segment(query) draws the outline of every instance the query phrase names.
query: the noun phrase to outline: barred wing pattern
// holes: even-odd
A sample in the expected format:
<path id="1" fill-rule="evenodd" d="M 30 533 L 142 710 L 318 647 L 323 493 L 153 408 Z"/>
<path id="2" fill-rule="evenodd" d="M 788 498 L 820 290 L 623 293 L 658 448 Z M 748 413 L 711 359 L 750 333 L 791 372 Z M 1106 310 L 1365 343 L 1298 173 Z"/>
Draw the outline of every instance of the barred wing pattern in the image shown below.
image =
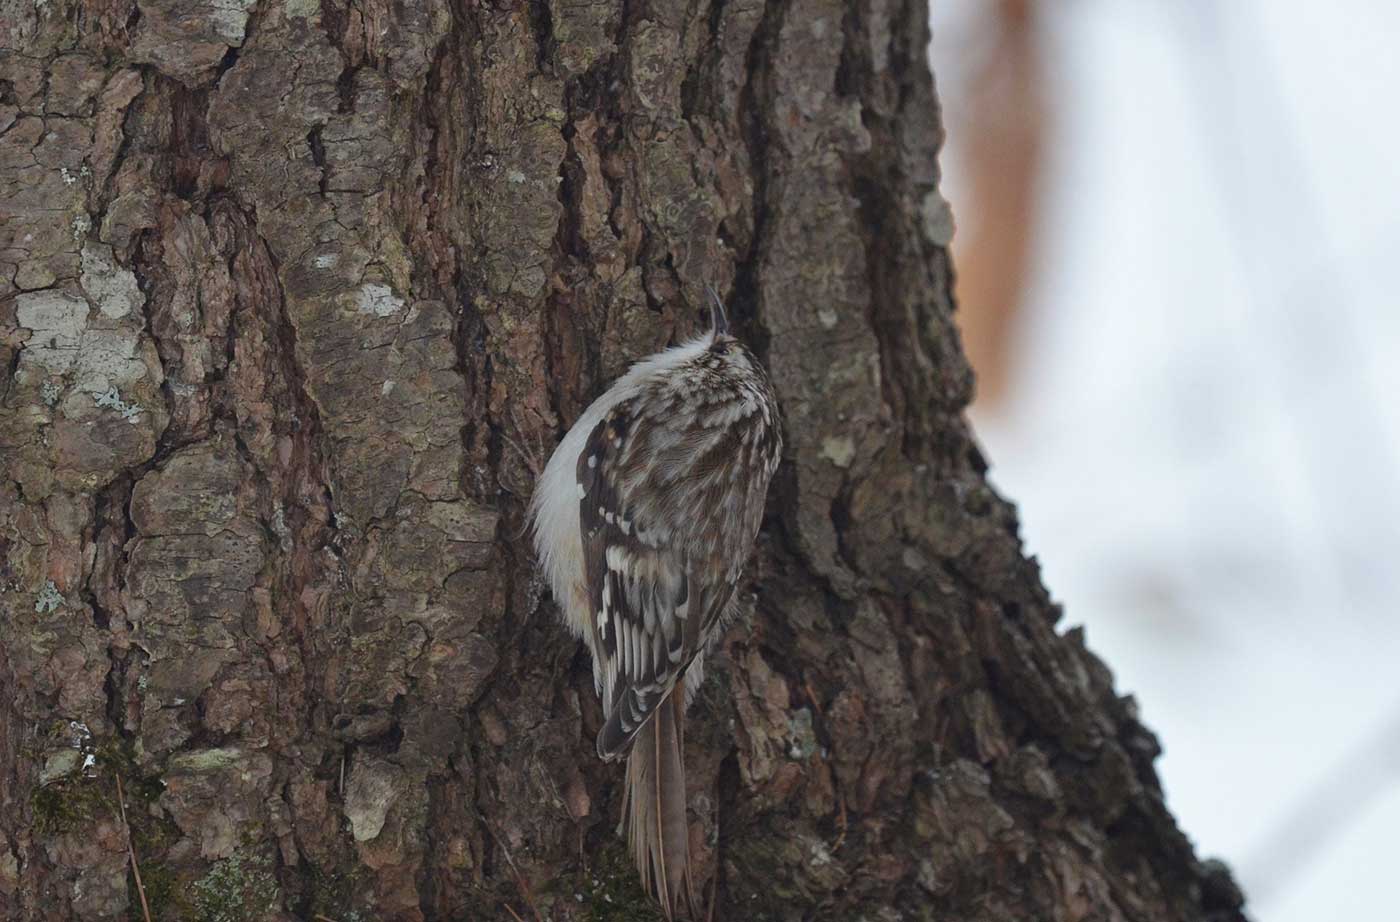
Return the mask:
<path id="1" fill-rule="evenodd" d="M 767 486 L 781 452 L 778 420 L 766 380 L 709 382 L 700 389 L 670 382 L 616 404 L 594 428 L 577 463 L 585 573 L 607 720 L 596 741 L 600 757 L 617 759 L 709 641 L 731 600 L 761 518 Z"/>

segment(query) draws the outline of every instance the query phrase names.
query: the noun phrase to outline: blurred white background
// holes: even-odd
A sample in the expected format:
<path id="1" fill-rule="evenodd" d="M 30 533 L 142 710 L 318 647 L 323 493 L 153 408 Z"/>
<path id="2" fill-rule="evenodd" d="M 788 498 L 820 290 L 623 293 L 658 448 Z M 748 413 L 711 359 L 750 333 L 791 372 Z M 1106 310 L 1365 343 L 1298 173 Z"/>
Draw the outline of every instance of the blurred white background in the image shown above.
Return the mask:
<path id="1" fill-rule="evenodd" d="M 933 59 L 949 137 L 943 185 L 960 227 L 954 244 L 964 333 L 982 380 L 973 416 L 1000 488 L 1020 506 L 1027 548 L 1041 559 L 1049 586 L 1141 709 L 1167 750 L 1159 766 L 1171 807 L 1201 853 L 1228 860 L 1260 922 L 1397 918 L 1392 888 L 1400 857 L 1400 471 L 1400 3 L 1356 0 L 933 0 Z"/>

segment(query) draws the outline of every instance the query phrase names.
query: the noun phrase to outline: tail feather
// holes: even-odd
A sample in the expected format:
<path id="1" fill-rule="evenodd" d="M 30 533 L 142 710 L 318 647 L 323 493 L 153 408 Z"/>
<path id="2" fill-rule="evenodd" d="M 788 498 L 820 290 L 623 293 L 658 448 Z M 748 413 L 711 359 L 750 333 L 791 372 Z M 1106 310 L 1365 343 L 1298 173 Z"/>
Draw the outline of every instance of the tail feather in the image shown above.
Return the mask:
<path id="1" fill-rule="evenodd" d="M 680 912 L 695 916 L 696 904 L 688 852 L 689 834 L 686 812 L 685 776 L 683 759 L 684 681 L 678 682 L 666 701 L 657 707 L 648 723 L 634 738 L 628 760 L 623 812 L 628 838 L 644 888 L 659 901 L 668 920 Z"/>

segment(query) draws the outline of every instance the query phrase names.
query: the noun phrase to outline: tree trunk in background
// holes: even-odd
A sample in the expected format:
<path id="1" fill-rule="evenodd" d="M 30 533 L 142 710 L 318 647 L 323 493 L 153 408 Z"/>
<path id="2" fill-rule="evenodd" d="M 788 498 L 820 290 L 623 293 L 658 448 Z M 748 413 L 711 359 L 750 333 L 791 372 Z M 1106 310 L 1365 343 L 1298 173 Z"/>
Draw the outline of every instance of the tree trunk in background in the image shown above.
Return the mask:
<path id="1" fill-rule="evenodd" d="M 0 909 L 6 919 L 142 918 L 127 834 L 153 919 L 652 919 L 615 832 L 623 772 L 593 755 L 600 716 L 585 655 L 559 625 L 521 533 L 533 472 L 590 398 L 631 361 L 697 326 L 705 281 L 728 293 L 739 330 L 767 361 L 785 408 L 788 446 L 745 597 L 748 616 L 731 634 L 695 707 L 688 737 L 692 836 L 715 920 L 1241 920 L 1240 898 L 1223 867 L 1198 862 L 1164 806 L 1151 763 L 1158 746 L 1077 633 L 1055 634 L 1058 612 L 1019 546 L 1013 509 L 993 493 L 961 414 L 973 386 L 954 331 L 946 251 L 952 222 L 937 189 L 938 110 L 925 58 L 925 3 L 425 0 L 0 0 L 0 775 Z"/>

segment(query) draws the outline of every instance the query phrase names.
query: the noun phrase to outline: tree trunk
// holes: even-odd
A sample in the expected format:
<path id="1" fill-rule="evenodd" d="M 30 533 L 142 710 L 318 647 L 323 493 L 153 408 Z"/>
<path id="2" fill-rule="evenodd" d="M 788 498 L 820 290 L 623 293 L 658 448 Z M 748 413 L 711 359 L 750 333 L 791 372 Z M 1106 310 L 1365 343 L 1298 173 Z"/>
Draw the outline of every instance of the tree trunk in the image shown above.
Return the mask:
<path id="1" fill-rule="evenodd" d="M 951 318 L 948 207 L 937 191 L 938 109 L 926 60 L 926 2 L 529 0 L 0 0 L 0 848 L 0 909 L 6 919 L 144 918 L 159 920 L 653 919 L 616 835 L 622 772 L 593 755 L 600 715 L 585 655 L 559 625 L 521 530 L 534 475 L 569 422 L 630 361 L 697 327 L 707 281 L 728 294 L 738 329 L 768 363 L 784 406 L 788 447 L 744 596 L 747 617 L 731 631 L 693 710 L 687 740 L 693 849 L 714 920 L 1241 920 L 1240 896 L 1222 866 L 1199 862 L 1166 810 L 1151 764 L 1158 746 L 1076 632 L 1056 635 L 1057 610 L 1019 546 L 1013 509 L 993 492 L 961 414 L 973 387 Z"/>

